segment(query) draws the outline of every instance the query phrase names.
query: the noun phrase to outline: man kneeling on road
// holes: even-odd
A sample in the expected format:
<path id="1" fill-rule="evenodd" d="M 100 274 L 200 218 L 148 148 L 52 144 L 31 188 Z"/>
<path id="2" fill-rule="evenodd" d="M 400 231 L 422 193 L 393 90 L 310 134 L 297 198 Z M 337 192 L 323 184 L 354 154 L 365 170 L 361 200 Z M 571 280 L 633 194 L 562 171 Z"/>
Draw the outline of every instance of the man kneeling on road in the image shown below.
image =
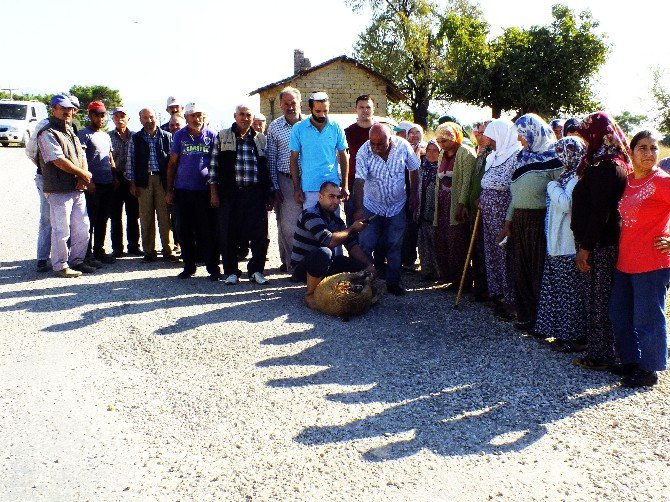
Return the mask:
<path id="1" fill-rule="evenodd" d="M 366 228 L 367 222 L 362 220 L 356 221 L 349 227 L 334 212 L 339 208 L 342 197 L 340 188 L 334 182 L 326 181 L 320 187 L 318 201 L 313 207 L 303 210 L 295 230 L 291 260 L 295 280 L 308 283 L 304 301 L 309 308 L 315 308 L 313 292 L 324 277 L 344 272 L 356 272 L 364 270 L 376 274 L 374 266 L 358 243 L 357 234 Z M 342 255 L 341 245 L 346 247 L 349 253 L 348 257 Z"/>

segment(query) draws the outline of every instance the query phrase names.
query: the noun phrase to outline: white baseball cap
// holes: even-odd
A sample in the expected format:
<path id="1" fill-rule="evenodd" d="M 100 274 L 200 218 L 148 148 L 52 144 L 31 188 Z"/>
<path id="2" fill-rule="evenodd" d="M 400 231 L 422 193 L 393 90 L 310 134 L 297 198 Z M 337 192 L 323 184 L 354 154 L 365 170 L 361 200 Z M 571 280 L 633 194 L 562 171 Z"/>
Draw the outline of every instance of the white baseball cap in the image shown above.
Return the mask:
<path id="1" fill-rule="evenodd" d="M 191 102 L 186 104 L 184 112 L 185 116 L 187 114 L 200 113 L 204 113 L 204 111 L 202 107 L 198 104 L 194 102 Z"/>

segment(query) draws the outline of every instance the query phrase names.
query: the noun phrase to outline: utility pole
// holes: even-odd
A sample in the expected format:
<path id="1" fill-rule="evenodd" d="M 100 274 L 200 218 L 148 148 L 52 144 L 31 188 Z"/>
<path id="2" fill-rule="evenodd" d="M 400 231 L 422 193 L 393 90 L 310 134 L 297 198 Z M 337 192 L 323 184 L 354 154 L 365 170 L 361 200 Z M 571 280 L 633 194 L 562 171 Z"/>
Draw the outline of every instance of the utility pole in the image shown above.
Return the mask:
<path id="1" fill-rule="evenodd" d="M 10 99 L 13 99 L 13 91 L 14 91 L 19 89 L 13 88 L 11 86 L 7 88 L 0 88 L 1 91 L 9 91 L 10 95 Z"/>

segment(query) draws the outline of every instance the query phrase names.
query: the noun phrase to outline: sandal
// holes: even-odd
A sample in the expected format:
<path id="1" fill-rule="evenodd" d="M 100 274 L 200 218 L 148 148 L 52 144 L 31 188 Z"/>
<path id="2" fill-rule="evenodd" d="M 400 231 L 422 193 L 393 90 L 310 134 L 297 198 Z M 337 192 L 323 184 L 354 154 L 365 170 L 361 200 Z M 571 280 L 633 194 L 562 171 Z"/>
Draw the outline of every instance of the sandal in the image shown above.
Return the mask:
<path id="1" fill-rule="evenodd" d="M 597 371 L 607 371 L 611 368 L 611 364 L 604 362 L 591 359 L 589 356 L 586 356 L 581 358 L 577 358 L 572 361 L 573 365 L 578 366 L 582 368 Z"/>

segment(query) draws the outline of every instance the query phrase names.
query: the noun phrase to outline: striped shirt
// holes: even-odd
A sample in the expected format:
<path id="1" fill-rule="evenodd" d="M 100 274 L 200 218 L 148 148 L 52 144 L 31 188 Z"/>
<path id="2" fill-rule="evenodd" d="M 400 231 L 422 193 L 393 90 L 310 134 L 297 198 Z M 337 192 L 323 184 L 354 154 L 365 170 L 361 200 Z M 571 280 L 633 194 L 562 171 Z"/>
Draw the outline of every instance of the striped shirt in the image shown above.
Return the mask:
<path id="1" fill-rule="evenodd" d="M 303 210 L 297 224 L 294 235 L 291 259 L 291 264 L 293 267 L 304 260 L 313 250 L 322 247 L 328 247 L 334 232 L 345 230 L 346 226 L 343 220 L 333 213 L 329 214 L 317 203 L 313 208 Z M 349 250 L 358 243 L 357 234 L 352 232 L 349 237 L 343 244 Z M 341 247 L 334 248 L 334 254 L 341 255 Z"/>
<path id="2" fill-rule="evenodd" d="M 406 200 L 405 183 L 405 170 L 414 171 L 419 168 L 420 162 L 409 143 L 401 137 L 393 136 L 391 140 L 391 147 L 386 161 L 372 151 L 369 140 L 359 149 L 356 159 L 356 171 L 355 178 L 365 180 L 363 204 L 366 208 L 376 214 L 386 217 L 393 217 L 403 209 Z"/>
<path id="3" fill-rule="evenodd" d="M 278 179 L 278 173 L 290 174 L 290 155 L 289 144 L 291 132 L 293 125 L 289 124 L 285 117 L 281 116 L 273 121 L 268 127 L 267 134 L 266 156 L 268 160 L 268 166 L 271 179 L 275 190 L 279 190 Z M 299 116 L 298 123 L 303 117 Z"/>

